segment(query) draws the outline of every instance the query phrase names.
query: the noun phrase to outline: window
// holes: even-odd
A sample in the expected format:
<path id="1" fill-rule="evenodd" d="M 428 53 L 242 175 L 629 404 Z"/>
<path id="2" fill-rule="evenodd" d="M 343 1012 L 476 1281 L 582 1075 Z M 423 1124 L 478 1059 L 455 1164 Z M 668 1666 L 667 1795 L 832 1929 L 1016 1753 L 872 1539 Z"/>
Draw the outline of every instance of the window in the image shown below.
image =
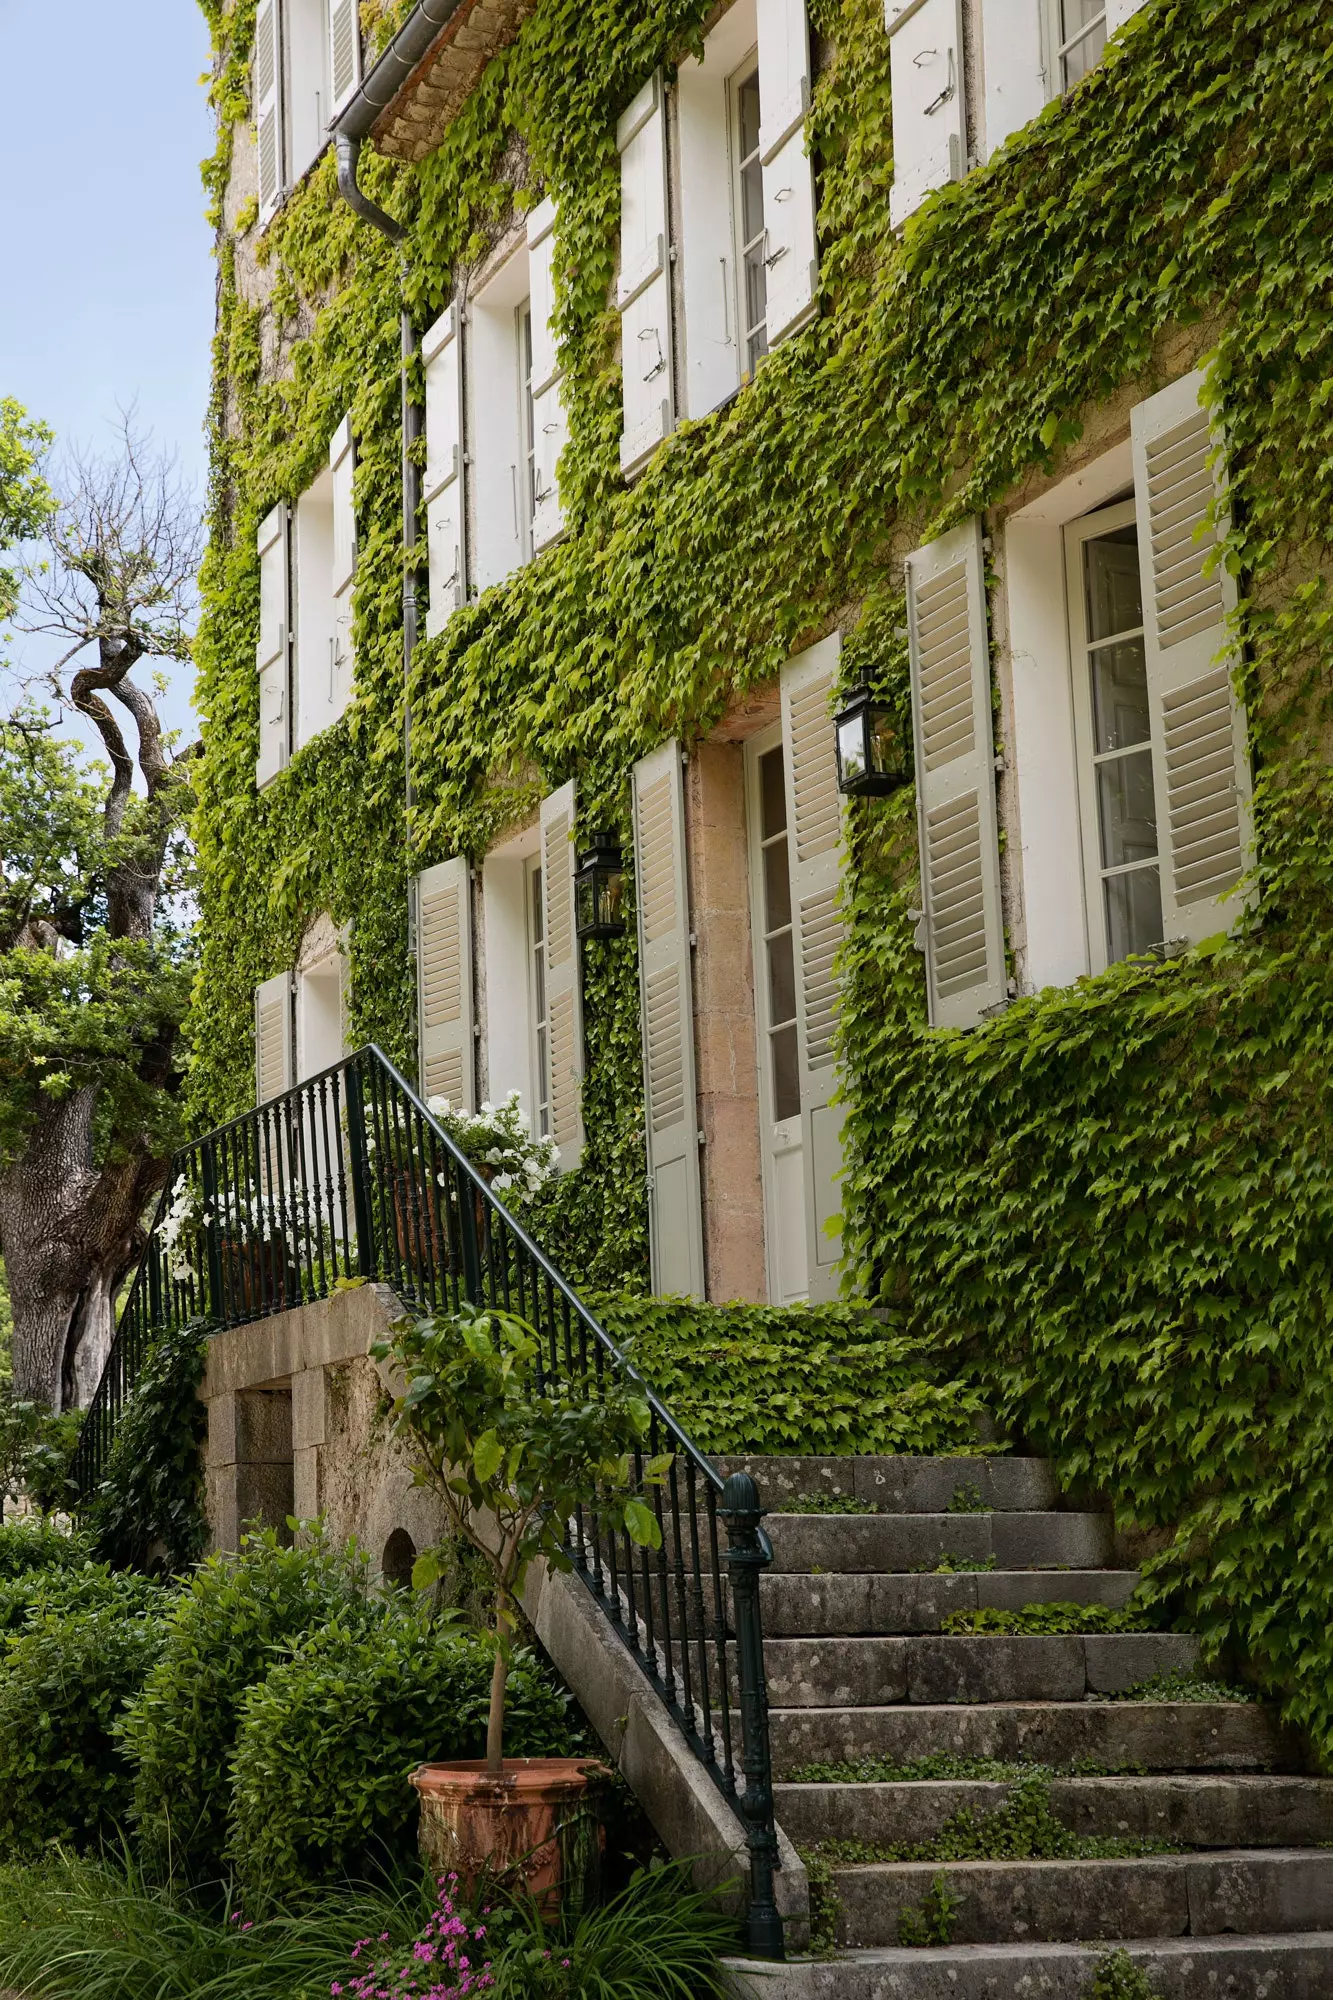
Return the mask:
<path id="1" fill-rule="evenodd" d="M 739 278 L 737 309 L 743 375 L 752 376 L 767 348 L 766 307 L 766 238 L 760 140 L 760 81 L 757 63 L 752 60 L 731 82 L 731 138 L 734 179 L 734 212 L 738 241 L 737 263 Z"/>
<path id="2" fill-rule="evenodd" d="M 1059 93 L 1070 89 L 1096 66 L 1105 50 L 1108 30 L 1106 0 L 1051 0 L 1051 47 L 1053 82 Z"/>
<path id="3" fill-rule="evenodd" d="M 357 0 L 259 0 L 255 25 L 252 98 L 256 125 L 261 221 L 270 218 L 288 190 L 302 178 L 324 150 L 331 120 L 352 96 L 361 78 L 361 49 Z"/>
<path id="4" fill-rule="evenodd" d="M 541 856 L 533 856 L 524 864 L 526 889 L 528 998 L 531 1035 L 530 1066 L 531 1086 L 528 1097 L 534 1131 L 537 1136 L 548 1136 L 551 1130 L 550 1083 L 550 1025 L 548 1016 L 542 870 Z"/>
<path id="5" fill-rule="evenodd" d="M 1088 916 L 1107 963 L 1146 951 L 1163 940 L 1163 920 L 1138 533 L 1133 500 L 1073 523 L 1065 532 L 1071 657 L 1086 865 L 1094 905 Z"/>
<path id="6" fill-rule="evenodd" d="M 530 302 L 525 302 L 516 312 L 516 346 L 518 358 L 518 381 L 520 444 L 519 542 L 524 560 L 530 560 L 533 550 L 533 533 L 538 495 L 533 387 L 533 359 L 532 314 Z"/>
<path id="7" fill-rule="evenodd" d="M 783 749 L 780 742 L 758 758 L 758 784 L 762 940 L 764 964 L 760 975 L 765 998 L 763 1025 L 772 1116 L 779 1122 L 799 1115 L 800 1105 L 796 1010 L 796 987 L 786 806 L 786 784 Z"/>

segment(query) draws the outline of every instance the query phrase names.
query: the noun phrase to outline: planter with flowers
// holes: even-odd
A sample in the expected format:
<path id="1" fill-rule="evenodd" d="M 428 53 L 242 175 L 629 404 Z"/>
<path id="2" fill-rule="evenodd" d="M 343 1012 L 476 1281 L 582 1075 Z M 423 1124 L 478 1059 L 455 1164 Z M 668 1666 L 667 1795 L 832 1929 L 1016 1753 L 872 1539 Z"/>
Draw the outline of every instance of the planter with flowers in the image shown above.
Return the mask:
<path id="1" fill-rule="evenodd" d="M 498 1107 L 485 1102 L 475 1114 L 453 1104 L 445 1097 L 430 1097 L 426 1105 L 432 1117 L 509 1209 L 521 1209 L 531 1204 L 556 1174 L 560 1153 L 552 1137 L 533 1135 L 516 1089 Z M 407 1256 L 410 1244 L 424 1234 L 418 1189 L 395 1186 L 394 1203 L 400 1254 Z M 438 1265 L 449 1266 L 446 1244 L 458 1240 L 442 1205 L 450 1201 L 449 1176 L 440 1175 L 441 1211 L 431 1216 L 431 1250 Z M 476 1238 L 482 1255 L 486 1254 L 488 1227 L 485 1199 L 475 1195 Z"/>
<path id="2" fill-rule="evenodd" d="M 528 1323 L 504 1311 L 470 1308 L 402 1320 L 372 1354 L 400 1371 L 405 1386 L 394 1402 L 393 1427 L 413 1457 L 416 1480 L 440 1496 L 454 1532 L 478 1551 L 490 1572 L 493 1593 L 490 1637 L 495 1649 L 484 1760 L 423 1765 L 412 1778 L 422 1800 L 421 1846 L 437 1873 L 456 1873 L 467 1891 L 483 1873 L 517 1872 L 535 1897 L 558 1901 L 574 1855 L 597 1851 L 587 1838 L 589 1780 L 601 1771 L 580 1759 L 508 1759 L 502 1755 L 506 1682 L 515 1640 L 518 1602 L 529 1566 L 537 1559 L 568 1569 L 563 1528 L 577 1510 L 604 1533 L 626 1533 L 638 1546 L 660 1547 L 661 1529 L 635 1478 L 635 1457 L 650 1427 L 648 1405 L 610 1380 L 551 1381 L 540 1373 L 538 1336 Z M 431 1549 L 419 1557 L 412 1576 L 417 1588 L 432 1588 L 445 1568 L 445 1552 Z M 671 1460 L 650 1459 L 642 1482 L 660 1487 Z"/>

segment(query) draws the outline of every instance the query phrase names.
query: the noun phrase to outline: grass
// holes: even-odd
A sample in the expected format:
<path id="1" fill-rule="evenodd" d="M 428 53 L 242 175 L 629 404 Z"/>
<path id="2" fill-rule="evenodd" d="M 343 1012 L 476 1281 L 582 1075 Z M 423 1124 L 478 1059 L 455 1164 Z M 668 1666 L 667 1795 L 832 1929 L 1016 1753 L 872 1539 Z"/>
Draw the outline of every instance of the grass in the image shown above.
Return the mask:
<path id="1" fill-rule="evenodd" d="M 875 1504 L 850 1495 L 827 1493 L 785 1496 L 772 1507 L 771 1512 L 789 1515 L 817 1515 L 832 1516 L 877 1514 L 879 1510 Z"/>
<path id="2" fill-rule="evenodd" d="M 1244 1686 L 1214 1680 L 1194 1669 L 1177 1669 L 1159 1674 L 1107 1698 L 1120 1701 L 1154 1701 L 1184 1703 L 1250 1703 L 1259 1699 L 1257 1692 Z"/>
<path id="3" fill-rule="evenodd" d="M 18 1987 L 26 2000 L 327 2000 L 336 1981 L 346 1990 L 367 1961 L 352 1962 L 353 1948 L 366 1939 L 382 1939 L 386 1963 L 407 1965 L 432 1909 L 431 1896 L 419 1880 L 314 1893 L 283 1913 L 250 1922 L 222 1896 L 215 1912 L 145 1881 L 129 1860 L 82 1860 L 56 1852 L 39 1864 L 0 1868 L 0 1986 Z M 526 1900 L 489 1913 L 487 1942 L 474 1955 L 491 1961 L 490 2000 L 720 2000 L 724 1992 L 719 1959 L 738 1944 L 735 1922 L 692 1887 L 687 1866 L 676 1864 L 641 1872 L 613 1901 L 550 1929 Z"/>
<path id="4" fill-rule="evenodd" d="M 1086 1758 L 1061 1764 L 1046 1764 L 938 1754 L 905 1762 L 883 1757 L 807 1764 L 797 1769 L 785 1783 L 905 1783 L 943 1781 L 1018 1782 L 1035 1774 L 1051 1777 L 1088 1777 L 1146 1775 L 1146 1766 L 1130 1762 L 1111 1765 Z"/>
<path id="5" fill-rule="evenodd" d="M 1068 1601 L 1035 1602 L 1016 1609 L 991 1607 L 953 1612 L 943 1619 L 940 1630 L 951 1635 L 980 1635 L 1093 1634 L 1139 1632 L 1151 1628 L 1150 1614 L 1132 1605 L 1116 1607 L 1099 1604 L 1080 1604 Z"/>
<path id="6" fill-rule="evenodd" d="M 976 1558 L 946 1552 L 933 1563 L 912 1566 L 910 1573 L 917 1575 L 945 1575 L 971 1573 L 992 1573 L 998 1568 L 995 1556 Z"/>

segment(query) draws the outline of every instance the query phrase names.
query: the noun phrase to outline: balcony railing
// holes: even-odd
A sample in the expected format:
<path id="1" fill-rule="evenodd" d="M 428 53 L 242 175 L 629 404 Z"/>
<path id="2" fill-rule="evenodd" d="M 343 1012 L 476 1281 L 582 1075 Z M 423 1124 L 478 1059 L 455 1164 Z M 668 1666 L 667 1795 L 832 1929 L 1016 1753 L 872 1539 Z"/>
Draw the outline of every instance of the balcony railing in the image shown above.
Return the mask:
<path id="1" fill-rule="evenodd" d="M 348 1279 L 381 1280 L 412 1306 L 456 1311 L 463 1301 L 503 1307 L 526 1318 L 540 1335 L 544 1379 L 596 1395 L 605 1383 L 631 1381 L 650 1406 L 650 1427 L 637 1463 L 670 1453 L 666 1485 L 640 1488 L 663 1530 L 661 1548 L 651 1551 L 575 1517 L 565 1543 L 576 1573 L 674 1718 L 692 1751 L 739 1815 L 750 1856 L 749 1945 L 754 1952 L 781 1957 L 782 1934 L 772 1889 L 777 1859 L 758 1580 L 770 1557 L 756 1486 L 745 1473 L 723 1479 L 381 1051 L 369 1047 L 178 1152 L 75 1455 L 75 1477 L 85 1498 L 95 1490 L 148 1347 L 159 1330 L 200 1318 L 219 1331 L 324 1298 Z"/>

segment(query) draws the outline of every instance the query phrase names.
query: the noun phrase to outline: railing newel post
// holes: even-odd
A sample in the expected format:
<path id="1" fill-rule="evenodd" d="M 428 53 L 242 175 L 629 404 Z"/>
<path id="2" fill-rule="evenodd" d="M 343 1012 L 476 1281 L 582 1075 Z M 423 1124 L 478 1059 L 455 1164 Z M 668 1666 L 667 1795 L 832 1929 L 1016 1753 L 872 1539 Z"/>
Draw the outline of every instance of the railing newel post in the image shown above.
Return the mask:
<path id="1" fill-rule="evenodd" d="M 767 1699 L 758 1577 L 772 1559 L 759 1529 L 763 1513 L 758 1486 L 750 1474 L 738 1471 L 726 1479 L 720 1510 L 727 1532 L 726 1560 L 731 1581 L 735 1624 L 745 1786 L 737 1801 L 745 1827 L 751 1867 L 751 1886 L 747 1922 L 749 1948 L 760 1958 L 784 1958 L 783 1928 L 774 1897 L 774 1877 L 778 1863 L 778 1846 L 774 1818 Z"/>

